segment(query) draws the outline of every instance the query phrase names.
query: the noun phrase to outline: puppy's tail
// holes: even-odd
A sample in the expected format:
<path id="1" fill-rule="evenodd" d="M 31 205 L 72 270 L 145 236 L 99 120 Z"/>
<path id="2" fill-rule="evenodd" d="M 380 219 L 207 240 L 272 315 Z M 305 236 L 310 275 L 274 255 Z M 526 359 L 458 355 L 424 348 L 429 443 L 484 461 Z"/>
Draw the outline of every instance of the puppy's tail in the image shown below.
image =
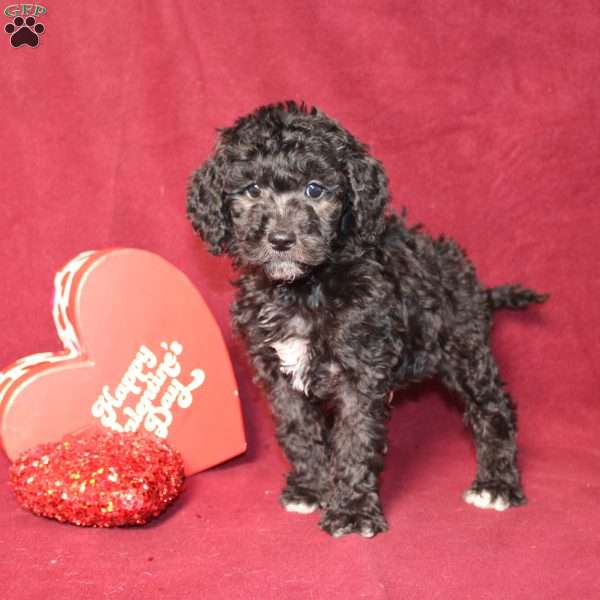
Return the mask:
<path id="1" fill-rule="evenodd" d="M 541 294 L 533 290 L 525 288 L 518 284 L 516 285 L 505 285 L 486 289 L 487 299 L 491 310 L 502 309 L 522 309 L 533 303 L 542 304 L 549 298 L 549 294 Z"/>

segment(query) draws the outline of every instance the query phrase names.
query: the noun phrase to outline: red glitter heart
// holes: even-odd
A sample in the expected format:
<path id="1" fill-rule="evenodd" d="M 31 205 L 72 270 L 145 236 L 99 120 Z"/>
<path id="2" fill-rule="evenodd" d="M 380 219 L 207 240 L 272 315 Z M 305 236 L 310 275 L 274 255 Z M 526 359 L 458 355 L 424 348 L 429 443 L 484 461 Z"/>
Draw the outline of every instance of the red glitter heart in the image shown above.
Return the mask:
<path id="1" fill-rule="evenodd" d="M 10 483 L 20 504 L 35 514 L 81 526 L 109 527 L 144 524 L 160 514 L 181 493 L 184 477 L 182 456 L 165 442 L 153 436 L 136 433 L 101 432 L 103 433 L 68 435 L 61 442 L 41 445 L 23 453 L 10 467 Z"/>

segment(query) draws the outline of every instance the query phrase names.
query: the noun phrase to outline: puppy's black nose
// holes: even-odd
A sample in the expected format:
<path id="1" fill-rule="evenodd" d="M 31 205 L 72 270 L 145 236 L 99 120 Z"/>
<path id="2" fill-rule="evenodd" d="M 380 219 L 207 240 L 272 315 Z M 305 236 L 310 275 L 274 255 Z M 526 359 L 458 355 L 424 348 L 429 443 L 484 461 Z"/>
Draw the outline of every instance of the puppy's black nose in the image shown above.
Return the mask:
<path id="1" fill-rule="evenodd" d="M 296 241 L 296 237 L 295 233 L 288 231 L 275 231 L 268 234 L 267 239 L 268 241 L 275 250 L 281 251 L 285 251 L 291 248 Z"/>

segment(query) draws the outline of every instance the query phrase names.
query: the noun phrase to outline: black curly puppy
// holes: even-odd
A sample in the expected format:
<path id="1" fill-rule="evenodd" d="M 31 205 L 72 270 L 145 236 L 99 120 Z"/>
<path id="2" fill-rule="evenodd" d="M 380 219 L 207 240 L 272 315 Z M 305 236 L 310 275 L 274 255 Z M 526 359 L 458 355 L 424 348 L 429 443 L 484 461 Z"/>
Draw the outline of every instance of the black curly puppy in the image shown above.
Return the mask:
<path id="1" fill-rule="evenodd" d="M 257 372 L 269 392 L 276 421 L 278 438 L 292 467 L 280 500 L 287 510 L 306 513 L 322 507 L 321 528 L 335 536 L 357 532 L 368 538 L 387 528 L 378 493 L 378 475 L 382 469 L 390 391 L 434 375 L 464 399 L 466 420 L 474 433 L 478 468 L 474 483 L 465 494 L 465 501 L 480 507 L 500 510 L 525 503 L 517 467 L 515 410 L 501 380 L 488 343 L 493 309 L 523 307 L 532 302 L 543 302 L 547 297 L 519 286 L 482 287 L 469 260 L 455 243 L 442 238 L 435 240 L 391 215 L 383 215 L 389 197 L 385 170 L 349 132 L 318 110 L 290 102 L 262 107 L 221 132 L 215 153 L 193 176 L 188 195 L 188 217 L 214 254 L 228 252 L 242 273 L 232 310 L 234 326 L 246 341 Z"/>

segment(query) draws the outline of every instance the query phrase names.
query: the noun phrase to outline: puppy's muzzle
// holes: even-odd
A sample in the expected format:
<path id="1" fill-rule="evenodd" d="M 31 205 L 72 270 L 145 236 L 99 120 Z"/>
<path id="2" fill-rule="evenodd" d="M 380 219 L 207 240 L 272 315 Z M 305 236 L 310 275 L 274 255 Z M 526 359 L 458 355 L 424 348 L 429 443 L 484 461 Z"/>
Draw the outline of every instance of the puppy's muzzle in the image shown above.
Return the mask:
<path id="1" fill-rule="evenodd" d="M 280 231 L 274 231 L 268 234 L 267 239 L 270 244 L 274 250 L 283 252 L 289 250 L 296 242 L 296 236 L 294 232 L 288 231 L 278 230 Z"/>

